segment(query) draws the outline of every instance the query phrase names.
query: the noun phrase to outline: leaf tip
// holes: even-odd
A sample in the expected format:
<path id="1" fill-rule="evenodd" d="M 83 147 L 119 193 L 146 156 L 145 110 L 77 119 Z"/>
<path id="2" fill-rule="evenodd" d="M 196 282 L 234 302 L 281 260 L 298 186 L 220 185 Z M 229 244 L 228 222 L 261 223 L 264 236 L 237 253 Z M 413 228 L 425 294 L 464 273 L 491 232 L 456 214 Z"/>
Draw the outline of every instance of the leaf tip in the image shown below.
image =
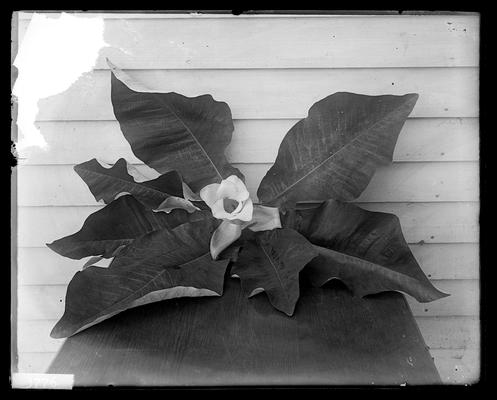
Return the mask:
<path id="1" fill-rule="evenodd" d="M 437 288 L 431 284 L 431 289 L 427 295 L 422 299 L 417 300 L 421 303 L 426 303 L 441 299 L 450 296 L 450 294 L 441 291 Z"/>
<path id="2" fill-rule="evenodd" d="M 415 104 L 419 98 L 419 94 L 417 93 L 410 93 L 406 95 L 407 98 Z"/>
<path id="3" fill-rule="evenodd" d="M 432 286 L 428 293 L 427 293 L 420 295 L 416 295 L 405 292 L 405 293 L 409 294 L 415 298 L 419 303 L 427 303 L 442 299 L 443 298 L 450 296 L 450 294 L 442 292 L 433 286 Z"/>
<path id="4" fill-rule="evenodd" d="M 294 305 L 290 304 L 289 303 L 288 307 L 277 308 L 281 311 L 286 315 L 289 317 L 291 317 L 293 316 L 295 311 L 296 303 L 292 304 Z"/>
<path id="5" fill-rule="evenodd" d="M 59 339 L 64 338 L 70 336 L 64 332 L 64 329 L 61 329 L 59 325 L 60 324 L 60 320 L 52 329 L 50 333 L 50 337 L 55 339 Z"/>
<path id="6" fill-rule="evenodd" d="M 432 300 L 436 300 L 451 296 L 451 294 L 443 292 L 437 289 L 437 296 Z"/>
<path id="7" fill-rule="evenodd" d="M 116 68 L 116 66 L 112 63 L 108 57 L 105 58 L 107 64 L 111 70 L 115 70 Z"/>
<path id="8" fill-rule="evenodd" d="M 280 304 L 277 306 L 273 303 L 272 299 L 268 296 L 271 304 L 278 310 L 284 313 L 286 316 L 291 317 L 294 315 L 297 303 L 300 296 L 300 293 L 299 295 L 294 301 L 290 301 L 285 304 Z"/>
<path id="9" fill-rule="evenodd" d="M 51 250 L 55 252 L 57 252 L 56 248 L 56 244 L 57 240 L 54 241 L 50 243 L 45 243 L 45 247 L 46 246 Z"/>
<path id="10" fill-rule="evenodd" d="M 290 311 L 284 311 L 284 312 L 287 316 L 292 317 L 294 313 L 294 310 Z"/>

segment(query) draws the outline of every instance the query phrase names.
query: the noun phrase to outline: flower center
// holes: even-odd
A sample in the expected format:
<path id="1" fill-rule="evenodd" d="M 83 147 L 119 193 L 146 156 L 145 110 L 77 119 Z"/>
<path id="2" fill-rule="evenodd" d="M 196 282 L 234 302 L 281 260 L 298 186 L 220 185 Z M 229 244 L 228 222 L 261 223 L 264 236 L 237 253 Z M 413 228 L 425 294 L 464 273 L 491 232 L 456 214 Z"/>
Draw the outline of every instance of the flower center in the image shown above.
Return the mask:
<path id="1" fill-rule="evenodd" d="M 238 201 L 228 198 L 224 198 L 223 201 L 223 206 L 226 212 L 231 213 L 238 207 L 239 203 Z"/>

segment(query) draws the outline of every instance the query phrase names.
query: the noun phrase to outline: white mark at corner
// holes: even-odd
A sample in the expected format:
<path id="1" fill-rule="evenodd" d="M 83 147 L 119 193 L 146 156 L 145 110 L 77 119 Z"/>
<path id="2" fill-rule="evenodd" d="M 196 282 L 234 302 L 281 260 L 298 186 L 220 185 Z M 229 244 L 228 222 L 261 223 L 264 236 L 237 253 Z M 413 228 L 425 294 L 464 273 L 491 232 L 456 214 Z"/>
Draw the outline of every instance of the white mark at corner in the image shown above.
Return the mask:
<path id="1" fill-rule="evenodd" d="M 30 22 L 13 65 L 18 68 L 18 76 L 13 89 L 13 93 L 18 103 L 18 111 L 17 124 L 19 131 L 19 140 L 16 146 L 19 154 L 28 147 L 36 146 L 46 150 L 48 146 L 45 139 L 34 124 L 38 110 L 38 100 L 58 94 L 66 90 L 83 74 L 92 70 L 96 62 L 101 48 L 107 46 L 104 39 L 104 21 L 102 17 L 91 18 L 74 16 L 63 12 L 58 18 L 49 17 L 35 13 Z"/>
<path id="2" fill-rule="evenodd" d="M 17 389 L 72 389 L 74 385 L 74 374 L 55 374 L 33 373 L 12 373 L 12 388 Z"/>

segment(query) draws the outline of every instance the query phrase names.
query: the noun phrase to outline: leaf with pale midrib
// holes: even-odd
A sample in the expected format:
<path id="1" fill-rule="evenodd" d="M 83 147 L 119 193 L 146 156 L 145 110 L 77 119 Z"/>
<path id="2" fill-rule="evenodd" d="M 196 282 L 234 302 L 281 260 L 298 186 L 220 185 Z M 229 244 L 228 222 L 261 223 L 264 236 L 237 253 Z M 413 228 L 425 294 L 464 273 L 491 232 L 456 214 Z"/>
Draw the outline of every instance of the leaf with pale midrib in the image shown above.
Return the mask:
<path id="1" fill-rule="evenodd" d="M 176 169 L 193 191 L 198 193 L 201 188 L 211 183 L 217 183 L 233 174 L 245 179 L 240 171 L 229 164 L 224 153 L 231 140 L 234 128 L 230 109 L 226 103 L 215 101 L 210 94 L 189 98 L 173 92 L 165 93 L 138 92 L 131 89 L 115 75 L 121 76 L 123 72 L 111 66 L 111 96 L 114 112 L 126 140 L 130 143 L 133 153 L 146 164 L 161 173 Z"/>
<path id="2" fill-rule="evenodd" d="M 171 229 L 184 223 L 213 217 L 209 211 L 200 211 L 190 214 L 184 210 L 173 210 L 168 214 L 160 212 L 156 213 L 148 209 L 131 195 L 123 195 L 103 208 L 88 216 L 82 228 L 77 232 L 46 245 L 51 249 L 61 255 L 74 259 L 79 259 L 90 256 L 101 256 L 108 258 L 114 256 L 115 250 L 124 245 L 128 245 L 140 236 L 153 231 L 167 228 Z"/>
<path id="3" fill-rule="evenodd" d="M 403 236 L 398 217 L 392 214 L 367 211 L 353 204 L 330 200 L 312 208 L 290 210 L 282 216 L 282 225 L 296 230 L 306 237 L 320 254 L 307 265 L 302 273 L 316 286 L 321 286 L 332 279 L 341 279 L 358 297 L 390 290 L 404 292 L 414 297 L 421 302 L 428 302 L 447 296 L 434 287 L 419 266 Z"/>
<path id="4" fill-rule="evenodd" d="M 175 171 L 168 172 L 152 180 L 141 182 L 136 182 L 132 175 L 128 172 L 126 160 L 121 158 L 111 168 L 105 168 L 95 159 L 76 165 L 74 169 L 87 185 L 97 201 L 102 200 L 107 204 L 113 201 L 118 194 L 126 192 L 132 195 L 149 208 L 157 208 L 163 201 L 172 196 L 179 197 L 183 197 L 183 188 L 180 175 Z"/>
<path id="5" fill-rule="evenodd" d="M 260 201 L 264 204 L 290 208 L 299 201 L 335 199 L 349 201 L 357 198 L 369 183 L 377 167 L 391 162 L 394 149 L 398 136 L 405 121 L 412 110 L 418 98 L 418 94 L 409 94 L 402 96 L 385 95 L 381 96 L 370 96 L 341 92 L 320 100 L 311 107 L 307 118 L 301 120 L 292 127 L 281 143 L 275 163 L 269 170 L 261 182 L 257 194 Z"/>
<path id="6" fill-rule="evenodd" d="M 90 267 L 75 274 L 68 287 L 64 314 L 52 330 L 51 336 L 55 338 L 68 337 L 127 309 L 141 305 L 176 297 L 219 296 L 223 291 L 224 276 L 229 260 L 212 261 L 209 249 L 209 239 L 217 225 L 213 219 L 183 224 L 171 230 L 165 229 L 155 231 L 140 237 L 118 254 L 108 268 Z"/>
<path id="7" fill-rule="evenodd" d="M 254 233 L 244 232 L 245 241 L 236 261 L 235 261 L 230 274 L 240 277 L 243 292 L 249 297 L 261 291 L 265 291 L 272 305 L 289 316 L 293 315 L 296 303 L 299 297 L 299 273 L 309 261 L 318 254 L 313 247 L 302 235 L 291 229 L 275 229 L 273 230 Z"/>

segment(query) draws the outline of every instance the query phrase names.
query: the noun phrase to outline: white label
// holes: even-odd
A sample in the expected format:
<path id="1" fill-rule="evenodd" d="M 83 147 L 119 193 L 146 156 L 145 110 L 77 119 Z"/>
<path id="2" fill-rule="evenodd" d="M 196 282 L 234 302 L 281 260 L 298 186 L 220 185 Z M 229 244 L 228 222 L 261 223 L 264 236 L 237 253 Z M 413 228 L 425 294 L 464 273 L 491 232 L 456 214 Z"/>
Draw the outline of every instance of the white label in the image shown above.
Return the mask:
<path id="1" fill-rule="evenodd" d="M 21 389 L 72 389 L 74 384 L 74 374 L 54 374 L 32 373 L 14 373 L 12 376 L 12 388 Z"/>

